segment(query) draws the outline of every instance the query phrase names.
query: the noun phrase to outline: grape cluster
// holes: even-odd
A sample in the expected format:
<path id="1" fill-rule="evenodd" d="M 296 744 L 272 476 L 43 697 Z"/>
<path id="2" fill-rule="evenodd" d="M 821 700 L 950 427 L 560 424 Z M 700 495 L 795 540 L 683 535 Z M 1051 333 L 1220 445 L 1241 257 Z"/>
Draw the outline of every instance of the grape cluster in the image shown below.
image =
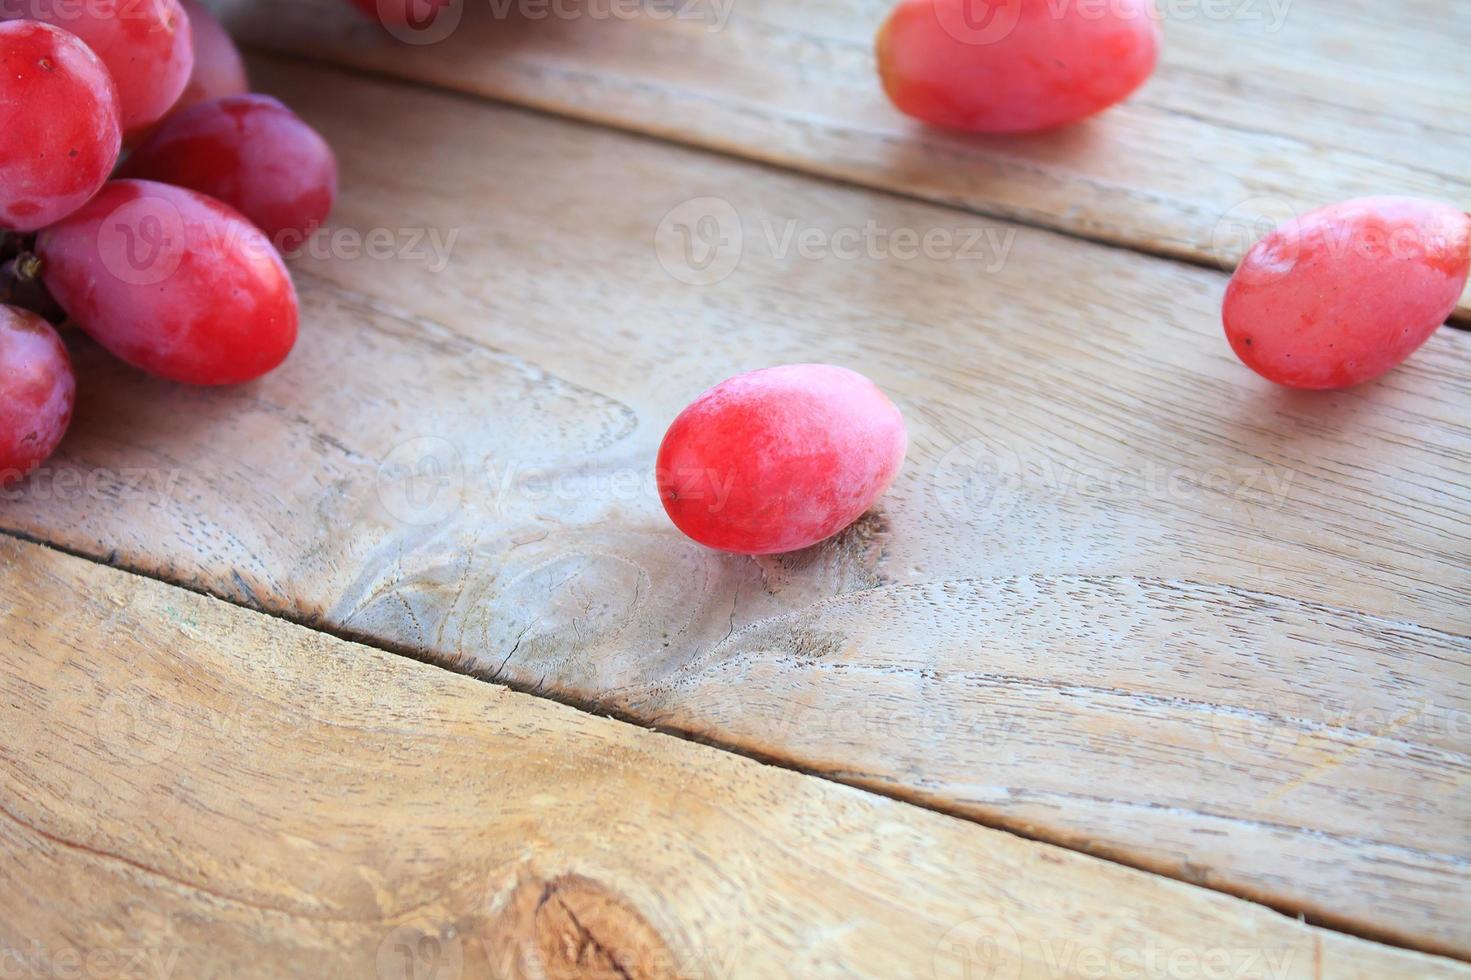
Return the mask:
<path id="1" fill-rule="evenodd" d="M 166 379 L 200 385 L 240 383 L 259 377 L 282 362 L 296 341 L 299 304 L 280 249 L 299 244 L 328 216 L 337 192 L 337 162 L 323 138 L 280 102 L 251 93 L 241 55 L 219 22 L 196 0 L 0 0 L 0 487 L 18 480 L 51 454 L 68 426 L 75 396 L 74 369 L 53 324 L 69 320 L 121 360 Z"/>

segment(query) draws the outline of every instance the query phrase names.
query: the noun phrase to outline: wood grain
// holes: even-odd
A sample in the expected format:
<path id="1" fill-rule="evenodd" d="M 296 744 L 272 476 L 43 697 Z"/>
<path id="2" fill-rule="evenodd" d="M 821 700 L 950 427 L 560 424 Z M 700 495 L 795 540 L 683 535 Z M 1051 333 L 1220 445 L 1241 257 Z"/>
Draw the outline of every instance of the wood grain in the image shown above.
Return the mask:
<path id="1" fill-rule="evenodd" d="M 339 640 L 172 587 L 5 538 L 0 545 L 0 935 L 0 964 L 9 976 L 169 977 L 586 978 L 903 976 L 1041 978 L 1116 975 L 1182 976 L 1185 969 L 1243 978 L 1410 978 L 1471 976 L 1471 967 L 1311 928 L 1251 904 L 660 735 Z"/>
<path id="2" fill-rule="evenodd" d="M 314 69 L 262 62 L 256 76 L 326 132 L 345 164 L 339 231 L 387 230 L 390 258 L 351 257 L 349 248 L 296 263 L 306 313 L 302 341 L 285 368 L 254 386 L 207 392 L 150 381 L 80 346 L 81 404 L 61 456 L 0 512 L 5 526 L 174 581 L 537 692 L 615 712 L 1408 944 L 1470 955 L 1467 811 L 1471 808 L 1471 648 L 1465 611 L 1471 592 L 1471 336 L 1442 330 L 1405 368 L 1354 392 L 1312 396 L 1275 390 L 1234 361 L 1217 325 L 1221 274 L 463 99 Z M 760 561 L 712 554 L 681 538 L 661 512 L 649 471 L 663 427 L 694 393 L 740 369 L 816 359 L 868 372 L 897 401 L 911 423 L 912 457 L 882 505 L 839 539 L 808 552 Z M 705 215 L 728 244 L 687 260 L 677 230 L 699 229 Z M 902 233 L 949 235 L 953 250 L 897 259 Z M 413 231 L 455 240 L 444 268 L 406 249 Z M 871 224 L 875 245 L 846 249 Z"/>
<path id="3" fill-rule="evenodd" d="M 1231 268 L 1247 246 L 1279 220 L 1334 201 L 1372 194 L 1413 194 L 1451 200 L 1471 209 L 1471 129 L 1463 124 L 1471 95 L 1471 72 L 1460 70 L 1471 29 L 1471 8 L 1444 0 L 1389 4 L 1355 0 L 1165 0 L 1165 55 L 1155 79 L 1123 106 L 1073 129 L 1030 137 L 962 137 L 919 126 L 892 109 L 878 85 L 872 46 L 891 0 L 676 0 L 641 4 L 607 0 L 464 0 L 438 23 L 457 27 L 438 43 L 401 44 L 339 0 L 222 0 L 234 30 L 254 43 L 613 125 L 1162 254 Z"/>

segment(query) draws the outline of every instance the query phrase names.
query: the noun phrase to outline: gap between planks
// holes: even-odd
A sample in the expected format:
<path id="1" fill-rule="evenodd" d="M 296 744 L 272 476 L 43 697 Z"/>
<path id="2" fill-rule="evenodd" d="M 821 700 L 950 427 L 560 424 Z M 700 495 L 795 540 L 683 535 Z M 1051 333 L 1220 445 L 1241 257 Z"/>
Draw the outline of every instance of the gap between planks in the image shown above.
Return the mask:
<path id="1" fill-rule="evenodd" d="M 7 649 L 16 709 L 42 709 L 16 718 L 23 753 L 2 774 L 18 795 L 16 813 L 0 809 L 0 837 L 19 864 L 0 875 L 1 943 L 38 934 L 37 965 L 59 962 L 45 947 L 57 944 L 88 954 L 129 938 L 164 975 L 182 953 L 190 976 L 338 975 L 349 957 L 356 976 L 399 965 L 463 963 L 466 976 L 541 976 L 830 975 L 906 976 L 932 955 L 937 975 L 970 975 L 978 962 L 1030 977 L 1103 972 L 1083 965 L 1189 955 L 1188 961 L 1240 963 L 1242 975 L 1376 979 L 1471 975 L 1467 967 L 1305 926 L 1248 903 L 1025 841 L 694 745 L 678 746 L 621 724 L 394 660 L 391 656 L 153 581 L 19 541 L 1 546 L 18 589 L 47 616 L 12 610 L 20 641 Z M 109 708 L 120 680 L 155 702 L 181 691 L 161 753 L 90 753 L 120 719 Z M 195 831 L 173 841 L 171 817 L 192 809 L 206 822 L 261 804 L 240 843 Z M 240 692 L 288 716 L 244 725 L 230 704 Z M 79 767 L 97 776 L 77 800 L 45 773 Z M 310 777 L 283 787 L 275 767 L 249 770 L 250 761 L 280 756 Z M 347 695 L 296 715 L 292 695 L 334 692 L 347 679 Z M 123 627 L 92 668 L 87 636 Z M 36 906 L 35 873 L 59 876 Z M 180 637 L 193 670 L 181 676 L 173 648 Z M 41 684 L 26 682 L 32 662 L 53 668 Z M 349 804 L 321 788 L 339 783 L 355 790 Z M 131 724 L 123 735 L 139 749 L 148 736 Z M 56 808 L 29 798 L 27 776 Z M 507 818 L 487 825 L 479 815 L 487 805 Z M 471 777 L 445 792 L 447 771 Z M 381 751 L 401 743 L 410 755 L 384 758 Z M 878 836 L 853 850 L 852 834 Z"/>
<path id="2" fill-rule="evenodd" d="M 815 179 L 831 186 L 861 191 L 888 199 L 938 207 L 957 213 L 999 221 L 1122 252 L 1160 259 L 1229 276 L 1233 270 L 1202 258 L 1183 248 L 1149 247 L 1142 242 L 1128 242 L 1088 234 L 1079 228 L 1062 222 L 1049 222 L 997 208 L 987 208 L 940 196 L 930 196 L 884 183 L 750 155 L 739 149 L 625 124 L 590 111 L 579 112 L 570 104 L 537 103 L 490 95 L 466 88 L 455 88 L 370 67 L 266 47 L 255 41 L 240 44 L 251 60 L 307 65 L 318 69 L 523 112 L 535 116 L 621 134 L 655 144 L 691 150 L 749 165 L 768 172 Z M 1471 332 L 1471 310 L 1458 306 L 1447 321 L 1446 326 Z"/>
<path id="3" fill-rule="evenodd" d="M 1318 928 L 1396 948 L 1468 962 L 1453 951 L 1407 943 L 1393 935 L 1334 920 L 1333 916 L 1311 915 L 1284 903 L 1264 902 L 1257 896 L 1216 883 L 1188 881 L 1141 861 L 1130 861 L 1109 848 L 1085 848 L 1040 834 L 1028 834 L 1005 820 L 986 820 L 917 793 L 906 793 L 903 787 L 876 781 L 863 773 L 816 769 L 672 726 L 651 725 L 628 713 L 549 691 L 539 685 L 519 683 L 479 670 L 461 670 L 373 635 L 347 630 L 335 631 L 318 622 L 292 616 L 190 583 L 160 576 L 115 560 L 116 552 L 103 556 L 71 548 L 26 532 L 0 526 L 0 535 L 42 547 L 65 555 L 222 602 L 241 609 L 324 635 L 542 700 L 549 701 L 597 717 L 604 717 L 645 730 L 723 751 L 769 767 L 836 784 L 957 819 L 1025 840 L 1057 847 L 1123 867 L 1213 891 L 1259 906 Z"/>
<path id="4" fill-rule="evenodd" d="M 1047 232 L 1110 249 L 1229 275 L 1233 269 L 1190 252 L 1186 247 L 1149 246 L 1143 241 L 1125 241 L 1093 234 L 1061 221 L 1052 222 L 997 207 L 986 207 L 943 196 L 931 196 L 879 181 L 825 171 L 817 166 L 796 166 L 793 162 L 749 155 L 739 146 L 728 146 L 637 127 L 595 112 L 579 112 L 573 104 L 546 102 L 539 103 L 482 93 L 471 88 L 452 88 L 424 78 L 414 78 L 381 69 L 267 47 L 255 41 L 242 41 L 241 48 L 252 59 L 284 64 L 297 63 L 328 71 L 480 103 L 621 134 L 661 146 L 670 146 L 731 160 L 777 174 L 796 175 L 902 202 L 934 206 L 955 212 Z M 1471 310 L 1458 305 L 1444 324 L 1457 330 L 1471 331 Z"/>

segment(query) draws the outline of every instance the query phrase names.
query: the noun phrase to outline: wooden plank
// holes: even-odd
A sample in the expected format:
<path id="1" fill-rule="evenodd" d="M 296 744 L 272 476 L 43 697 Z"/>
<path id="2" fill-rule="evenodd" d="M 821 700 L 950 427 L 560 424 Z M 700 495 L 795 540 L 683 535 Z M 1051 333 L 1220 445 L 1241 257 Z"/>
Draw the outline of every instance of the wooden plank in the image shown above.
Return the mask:
<path id="1" fill-rule="evenodd" d="M 1369 194 L 1418 194 L 1471 205 L 1471 129 L 1461 124 L 1471 97 L 1471 72 L 1460 70 L 1471 29 L 1471 7 L 1443 0 L 1387 4 L 1364 0 L 1170 0 L 1164 3 L 1167 42 L 1158 76 L 1129 103 L 1076 129 L 1032 137 L 959 137 L 916 125 L 891 108 L 878 86 L 871 44 L 891 0 L 687 0 L 666 4 L 628 4 L 613 0 L 469 0 L 439 21 L 457 27 L 439 43 L 403 45 L 357 15 L 344 0 L 223 0 L 235 31 L 259 44 L 667 137 L 764 161 L 1226 268 L 1271 224 L 1326 203 Z"/>
<path id="2" fill-rule="evenodd" d="M 164 577 L 527 688 L 693 733 L 827 774 L 1425 948 L 1470 953 L 1467 811 L 1471 803 L 1471 640 L 1465 636 L 1471 503 L 1471 336 L 1444 330 L 1400 372 L 1354 392 L 1314 396 L 1277 391 L 1236 363 L 1219 334 L 1221 274 L 469 101 L 315 69 L 269 64 L 256 73 L 328 134 L 345 163 L 341 229 L 387 229 L 389 261 L 338 253 L 297 263 L 307 316 L 301 344 L 284 369 L 254 386 L 211 392 L 155 383 L 81 348 L 78 420 L 54 469 L 3 508 L 4 525 Z M 911 461 L 879 509 L 838 540 L 804 554 L 756 561 L 713 554 L 683 540 L 662 515 L 649 472 L 664 425 L 698 390 L 739 369 L 800 360 L 837 361 L 868 373 L 893 395 L 913 426 Z M 724 280 L 692 286 L 667 216 L 699 226 L 687 202 L 718 192 L 711 218 L 737 216 L 745 245 Z M 948 233 L 955 252 L 905 260 L 844 252 L 782 253 L 781 236 L 813 229 L 833 242 L 870 224 L 886 235 Z M 446 267 L 408 248 L 416 231 L 456 239 Z"/>
<path id="3" fill-rule="evenodd" d="M 1223 977 L 1471 977 L 1471 967 L 1329 933 L 1234 899 L 587 714 L 303 629 L 192 593 L 9 539 L 0 539 L 0 719 L 0 965 L 8 976 L 376 976 L 380 978 L 903 976 L 1085 977 L 1122 966 L 1153 977 L 1224 968 Z"/>

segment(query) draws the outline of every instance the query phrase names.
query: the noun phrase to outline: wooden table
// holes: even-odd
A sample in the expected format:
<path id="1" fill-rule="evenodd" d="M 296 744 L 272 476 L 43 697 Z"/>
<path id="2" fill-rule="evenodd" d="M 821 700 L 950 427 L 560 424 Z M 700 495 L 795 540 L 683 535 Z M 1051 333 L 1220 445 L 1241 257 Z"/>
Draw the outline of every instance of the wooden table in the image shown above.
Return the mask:
<path id="1" fill-rule="evenodd" d="M 1177 5 L 1160 74 L 1129 104 L 1072 130 L 1028 139 L 965 139 L 912 126 L 877 91 L 869 42 L 886 6 L 878 0 L 532 7 L 509 19 L 475 2 L 439 44 L 391 44 L 337 0 L 241 0 L 228 16 L 259 51 L 253 78 L 324 130 L 344 166 L 333 231 L 293 265 L 305 310 L 301 342 L 286 367 L 254 385 L 208 392 L 148 380 L 73 337 L 81 393 L 75 425 L 54 463 L 0 508 L 0 976 L 615 977 L 1471 977 L 1471 518 L 1471 333 L 1444 328 L 1403 369 L 1356 391 L 1311 395 L 1274 389 L 1235 362 L 1219 331 L 1224 273 L 1263 222 L 1358 193 L 1418 193 L 1471 203 L 1470 8 L 1444 0 L 1297 0 L 1292 4 Z M 907 469 L 881 505 L 839 538 L 802 554 L 755 560 L 705 552 L 671 528 L 649 484 L 657 440 L 677 410 L 706 386 L 740 370 L 795 360 L 840 362 L 871 375 L 905 411 L 913 441 Z"/>

